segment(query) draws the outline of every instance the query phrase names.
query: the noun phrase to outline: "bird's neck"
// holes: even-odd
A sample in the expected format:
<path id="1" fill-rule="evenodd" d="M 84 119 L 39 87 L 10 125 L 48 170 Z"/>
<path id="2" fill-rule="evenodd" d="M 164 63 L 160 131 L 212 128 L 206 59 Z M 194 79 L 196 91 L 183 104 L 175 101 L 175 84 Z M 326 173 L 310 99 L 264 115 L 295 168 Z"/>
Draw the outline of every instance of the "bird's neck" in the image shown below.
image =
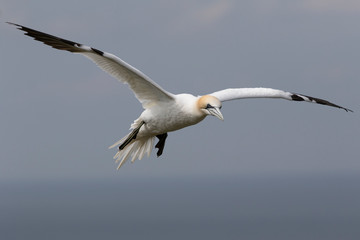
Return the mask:
<path id="1" fill-rule="evenodd" d="M 182 112 L 192 118 L 198 119 L 198 118 L 202 120 L 206 115 L 203 111 L 201 111 L 199 106 L 201 99 L 201 97 L 196 97 L 192 95 L 188 94 L 179 94 L 177 99 L 177 103 Z"/>

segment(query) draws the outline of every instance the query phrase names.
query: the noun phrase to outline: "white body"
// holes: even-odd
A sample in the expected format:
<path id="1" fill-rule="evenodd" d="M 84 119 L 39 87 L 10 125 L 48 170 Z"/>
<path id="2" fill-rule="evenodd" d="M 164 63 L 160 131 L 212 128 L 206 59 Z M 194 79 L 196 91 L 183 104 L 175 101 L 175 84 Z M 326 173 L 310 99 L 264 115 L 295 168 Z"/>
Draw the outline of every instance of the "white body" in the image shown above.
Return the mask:
<path id="1" fill-rule="evenodd" d="M 199 97 L 194 96 L 189 94 L 181 94 L 173 96 L 175 97 L 174 101 L 166 102 L 161 102 L 145 109 L 138 119 L 134 123 L 144 121 L 145 123 L 139 132 L 138 137 L 147 136 L 152 136 L 162 134 L 168 132 L 175 131 L 188 126 L 196 124 L 205 118 L 206 114 L 200 112 L 197 108 L 197 102 Z M 136 128 L 133 125 L 132 128 Z"/>
<path id="2" fill-rule="evenodd" d="M 140 129 L 135 140 L 134 140 L 122 150 L 119 150 L 115 156 L 116 162 L 120 162 L 117 168 L 120 168 L 130 156 L 132 162 L 136 159 L 142 159 L 145 153 L 149 156 L 153 147 L 153 143 L 155 139 L 155 136 L 169 132 L 178 130 L 182 128 L 196 124 L 203 120 L 206 116 L 206 114 L 199 110 L 197 106 L 199 98 L 189 94 L 179 94 L 174 96 L 174 100 L 167 102 L 161 102 L 152 105 L 145 109 L 140 116 L 131 126 L 131 129 L 135 129 L 140 126 L 141 122 L 145 122 Z M 111 146 L 109 148 L 115 147 L 121 144 L 130 135 L 127 135 L 115 143 Z"/>

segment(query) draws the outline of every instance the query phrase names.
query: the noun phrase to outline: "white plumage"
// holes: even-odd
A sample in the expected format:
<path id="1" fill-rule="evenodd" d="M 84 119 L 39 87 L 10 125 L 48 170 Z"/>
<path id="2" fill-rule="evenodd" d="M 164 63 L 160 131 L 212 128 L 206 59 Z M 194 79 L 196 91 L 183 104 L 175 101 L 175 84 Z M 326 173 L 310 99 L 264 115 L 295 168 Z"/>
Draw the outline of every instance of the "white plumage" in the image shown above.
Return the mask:
<path id="1" fill-rule="evenodd" d="M 316 103 L 344 109 L 346 112 L 351 110 L 321 99 L 270 88 L 238 88 L 226 89 L 202 96 L 195 96 L 188 94 L 173 94 L 166 91 L 140 71 L 133 67 L 114 55 L 71 41 L 41 32 L 13 23 L 8 23 L 16 26 L 19 29 L 25 32 L 25 34 L 54 48 L 84 55 L 94 62 L 103 70 L 124 83 L 128 84 L 130 88 L 141 103 L 144 109 L 139 118 L 135 120 L 131 127 L 131 132 L 120 140 L 113 144 L 110 148 L 119 146 L 119 149 L 114 158 L 118 164 L 119 169 L 130 157 L 132 162 L 138 159 L 142 159 L 145 154 L 150 155 L 154 142 L 156 136 L 160 141 L 154 146 L 158 148 L 157 157 L 162 154 L 168 132 L 175 131 L 188 126 L 196 124 L 203 120 L 208 115 L 214 115 L 223 121 L 223 117 L 220 111 L 223 102 L 236 99 L 249 98 L 279 98 L 296 101 L 303 101 Z"/>

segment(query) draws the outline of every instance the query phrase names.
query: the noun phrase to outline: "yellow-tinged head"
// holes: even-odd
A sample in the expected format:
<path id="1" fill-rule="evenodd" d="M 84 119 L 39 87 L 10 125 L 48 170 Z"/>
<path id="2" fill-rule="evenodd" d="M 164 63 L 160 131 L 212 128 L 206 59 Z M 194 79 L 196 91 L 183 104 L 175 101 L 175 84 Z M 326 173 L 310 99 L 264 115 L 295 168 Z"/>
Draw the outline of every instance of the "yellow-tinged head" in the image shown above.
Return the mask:
<path id="1" fill-rule="evenodd" d="M 221 101 L 217 98 L 213 96 L 209 95 L 204 95 L 206 96 L 201 96 L 198 100 L 197 107 L 198 105 L 199 110 L 206 114 L 207 115 L 211 115 L 215 116 L 221 120 L 224 120 L 222 113 L 220 111 L 222 105 Z"/>

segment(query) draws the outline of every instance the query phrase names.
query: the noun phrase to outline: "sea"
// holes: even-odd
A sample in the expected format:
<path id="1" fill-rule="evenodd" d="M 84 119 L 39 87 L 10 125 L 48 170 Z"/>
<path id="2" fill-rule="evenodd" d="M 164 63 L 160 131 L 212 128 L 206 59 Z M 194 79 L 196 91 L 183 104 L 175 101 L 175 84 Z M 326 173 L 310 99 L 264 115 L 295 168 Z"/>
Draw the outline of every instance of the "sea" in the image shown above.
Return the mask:
<path id="1" fill-rule="evenodd" d="M 51 239 L 87 239 L 174 239 L 238 239 L 261 240 L 267 239 L 286 240 L 314 239 L 335 240 L 360 240 L 360 176 L 309 176 L 238 177 L 155 177 L 132 178 L 122 182 L 117 179 L 35 180 L 4 181 L 0 183 L 0 239 L 24 239 L 28 240 Z"/>

